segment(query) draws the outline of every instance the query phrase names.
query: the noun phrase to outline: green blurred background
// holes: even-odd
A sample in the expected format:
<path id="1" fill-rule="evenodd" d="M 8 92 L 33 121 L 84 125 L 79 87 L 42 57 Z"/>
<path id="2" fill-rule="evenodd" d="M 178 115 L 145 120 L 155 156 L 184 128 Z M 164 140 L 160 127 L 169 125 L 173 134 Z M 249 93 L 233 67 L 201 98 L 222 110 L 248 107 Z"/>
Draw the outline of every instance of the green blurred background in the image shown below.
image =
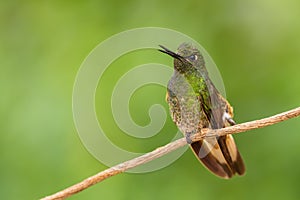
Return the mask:
<path id="1" fill-rule="evenodd" d="M 205 47 L 219 68 L 225 84 L 228 98 L 235 109 L 235 121 L 242 122 L 257 119 L 271 115 L 299 106 L 300 94 L 300 56 L 300 2 L 296 0 L 278 1 L 263 0 L 245 1 L 193 1 L 189 0 L 180 2 L 168 1 L 30 1 L 12 1 L 0 1 L 0 95 L 0 153 L 1 157 L 0 174 L 0 199 L 36 199 L 58 191 L 106 168 L 88 153 L 78 137 L 72 117 L 72 90 L 76 74 L 83 60 L 96 45 L 112 35 L 131 28 L 151 26 L 170 28 L 189 35 Z M 190 150 L 170 166 L 155 172 L 143 174 L 123 174 L 113 177 L 74 196 L 69 199 L 241 199 L 300 199 L 300 154 L 299 142 L 300 119 L 293 119 L 270 127 L 240 134 L 235 137 L 247 167 L 247 175 L 229 180 L 218 179 L 201 166 Z M 167 134 L 177 129 L 169 118 L 161 133 L 152 138 L 144 140 L 123 137 L 121 132 L 113 123 L 110 110 L 107 105 L 96 105 L 97 109 L 106 107 L 105 112 L 97 113 L 99 118 L 107 118 L 106 129 L 112 129 L 110 137 L 114 142 L 125 148 L 130 146 L 131 150 L 149 151 L 168 142 L 171 136 Z M 148 111 L 150 104 L 159 103 L 167 108 L 164 98 L 165 89 L 157 86 L 146 86 L 135 93 L 130 105 L 133 117 L 140 126 L 149 123 Z M 147 50 L 119 61 L 105 76 L 117 77 L 136 65 L 151 62 L 158 62 L 171 65 L 171 59 L 153 50 Z M 105 78 L 103 82 L 103 88 L 107 94 L 111 94 L 110 78 Z M 100 90 L 95 99 L 101 98 Z"/>

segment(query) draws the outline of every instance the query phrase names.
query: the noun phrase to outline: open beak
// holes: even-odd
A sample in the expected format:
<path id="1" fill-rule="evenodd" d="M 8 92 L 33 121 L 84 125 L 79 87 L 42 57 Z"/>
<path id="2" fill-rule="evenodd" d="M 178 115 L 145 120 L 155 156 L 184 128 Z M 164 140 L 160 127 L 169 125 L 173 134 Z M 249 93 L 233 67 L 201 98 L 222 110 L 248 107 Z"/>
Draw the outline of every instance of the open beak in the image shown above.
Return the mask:
<path id="1" fill-rule="evenodd" d="M 157 49 L 161 52 L 167 54 L 173 57 L 174 58 L 178 59 L 182 61 L 182 59 L 185 59 L 183 57 L 179 55 L 174 52 L 173 52 L 165 47 L 161 45 L 158 46 L 162 48 L 163 49 Z"/>

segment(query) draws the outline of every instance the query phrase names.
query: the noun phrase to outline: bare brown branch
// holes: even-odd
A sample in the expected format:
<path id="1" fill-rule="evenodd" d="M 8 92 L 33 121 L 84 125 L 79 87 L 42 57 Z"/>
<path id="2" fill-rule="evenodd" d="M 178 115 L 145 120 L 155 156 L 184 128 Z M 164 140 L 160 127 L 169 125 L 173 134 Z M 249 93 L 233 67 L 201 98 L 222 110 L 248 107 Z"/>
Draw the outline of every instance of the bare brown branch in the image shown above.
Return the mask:
<path id="1" fill-rule="evenodd" d="M 41 200 L 51 200 L 64 199 L 85 189 L 112 176 L 119 174 L 127 170 L 138 166 L 144 164 L 171 152 L 182 146 L 186 145 L 186 141 L 184 137 L 157 149 L 151 152 L 145 154 L 141 156 L 117 165 L 105 170 L 78 183 L 72 186 L 54 194 L 46 197 Z M 208 129 L 204 129 L 199 133 L 192 136 L 191 138 L 193 141 L 197 141 L 203 139 L 204 137 L 221 136 L 228 134 L 234 134 L 243 132 L 272 125 L 300 115 L 300 107 L 277 115 L 266 118 L 249 122 L 244 123 L 233 126 L 215 130 Z"/>

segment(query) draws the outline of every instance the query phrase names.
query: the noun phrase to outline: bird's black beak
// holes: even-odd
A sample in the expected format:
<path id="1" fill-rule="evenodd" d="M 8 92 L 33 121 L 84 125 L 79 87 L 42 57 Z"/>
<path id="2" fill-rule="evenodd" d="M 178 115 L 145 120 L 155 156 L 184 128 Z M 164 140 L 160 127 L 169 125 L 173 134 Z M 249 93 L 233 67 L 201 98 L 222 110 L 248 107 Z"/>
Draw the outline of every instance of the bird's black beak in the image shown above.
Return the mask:
<path id="1" fill-rule="evenodd" d="M 167 54 L 173 57 L 174 58 L 181 60 L 184 59 L 183 57 L 179 55 L 174 52 L 173 52 L 165 47 L 161 45 L 158 46 L 162 48 L 163 49 L 157 49 L 161 52 Z"/>

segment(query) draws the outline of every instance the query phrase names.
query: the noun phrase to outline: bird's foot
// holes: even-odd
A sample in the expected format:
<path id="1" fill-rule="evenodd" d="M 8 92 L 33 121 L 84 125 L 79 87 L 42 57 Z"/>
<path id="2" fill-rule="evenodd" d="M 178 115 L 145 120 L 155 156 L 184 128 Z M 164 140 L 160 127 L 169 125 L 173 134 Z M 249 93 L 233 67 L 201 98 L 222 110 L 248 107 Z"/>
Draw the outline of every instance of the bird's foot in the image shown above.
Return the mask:
<path id="1" fill-rule="evenodd" d="M 225 112 L 223 116 L 223 120 L 225 120 L 232 126 L 237 124 L 235 122 L 227 112 Z"/>
<path id="2" fill-rule="evenodd" d="M 232 126 L 237 124 L 236 123 L 232 118 L 226 118 L 227 122 Z"/>
<path id="3" fill-rule="evenodd" d="M 191 132 L 189 132 L 185 134 L 186 141 L 188 144 L 192 144 L 193 140 L 192 142 L 191 135 L 193 135 L 193 133 Z"/>

